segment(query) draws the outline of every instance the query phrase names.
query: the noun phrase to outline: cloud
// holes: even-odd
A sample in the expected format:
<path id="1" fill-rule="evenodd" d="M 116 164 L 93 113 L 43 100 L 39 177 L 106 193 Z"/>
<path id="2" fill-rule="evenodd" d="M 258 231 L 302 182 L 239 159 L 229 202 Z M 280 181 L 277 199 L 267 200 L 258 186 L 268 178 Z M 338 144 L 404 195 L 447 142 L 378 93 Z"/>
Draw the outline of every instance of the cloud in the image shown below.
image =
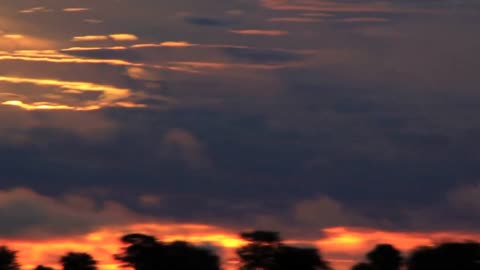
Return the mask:
<path id="1" fill-rule="evenodd" d="M 116 33 L 118 34 L 110 34 L 109 37 L 114 40 L 117 41 L 135 41 L 139 39 L 136 35 L 130 34 L 120 33 Z"/>
<path id="2" fill-rule="evenodd" d="M 178 159 L 186 163 L 190 168 L 197 169 L 208 168 L 212 166 L 211 160 L 208 157 L 206 153 L 205 147 L 196 137 L 186 130 L 182 129 L 171 129 L 164 135 L 163 140 L 163 144 L 162 155 L 168 156 L 169 158 Z"/>
<path id="3" fill-rule="evenodd" d="M 184 19 L 187 23 L 200 26 L 220 27 L 224 27 L 232 24 L 232 22 L 223 19 L 207 17 L 187 16 Z"/>
<path id="4" fill-rule="evenodd" d="M 60 105 L 62 109 L 85 110 L 92 110 L 99 109 L 104 106 L 122 106 L 120 102 L 130 97 L 132 94 L 130 89 L 116 87 L 108 85 L 104 85 L 87 82 L 65 81 L 50 79 L 27 78 L 21 77 L 14 77 L 0 76 L 0 82 L 5 82 L 15 84 L 30 84 L 45 87 L 57 87 L 62 90 L 59 92 L 67 93 L 80 94 L 86 92 L 100 92 L 102 93 L 94 103 L 90 102 L 81 105 L 75 106 L 60 104 L 36 103 L 38 104 L 27 104 L 20 100 L 7 100 L 1 104 L 15 106 L 31 110 L 40 109 L 50 109 L 48 108 L 54 109 Z"/>
<path id="5" fill-rule="evenodd" d="M 241 60 L 253 63 L 272 64 L 278 63 L 299 62 L 307 57 L 308 53 L 304 53 L 295 51 L 268 49 L 244 48 L 236 48 L 233 47 L 229 48 L 224 48 L 225 53 L 237 60 Z"/>
<path id="6" fill-rule="evenodd" d="M 59 198 L 52 198 L 37 193 L 29 189 L 23 188 L 15 188 L 17 189 L 5 190 L 0 191 L 0 218 L 2 222 L 0 225 L 0 236 L 7 237 L 14 237 L 35 238 L 40 237 L 45 238 L 55 236 L 68 235 L 89 232 L 101 226 L 126 224 L 141 218 L 120 204 L 110 201 L 97 202 L 87 197 L 73 195 L 69 195 Z"/>
<path id="7" fill-rule="evenodd" d="M 281 36 L 288 35 L 288 31 L 278 30 L 270 30 L 250 29 L 245 29 L 243 30 L 230 30 L 231 33 L 239 34 L 244 35 L 254 35 L 273 36 Z"/>
<path id="8" fill-rule="evenodd" d="M 281 0 L 261 0 L 261 4 L 265 7 L 273 10 L 282 11 L 320 12 L 333 12 L 356 13 L 370 13 L 374 12 L 393 13 L 428 13 L 433 12 L 434 9 L 430 8 L 417 7 L 407 3 L 406 5 L 400 5 L 394 1 L 375 1 L 353 2 L 346 2 L 331 0 L 320 0 L 316 1 L 302 0 L 289 0 L 285 1 Z"/>
<path id="9" fill-rule="evenodd" d="M 28 145 L 34 143 L 39 138 L 35 138 L 35 131 L 42 130 L 54 130 L 59 133 L 66 133 L 84 140 L 101 141 L 105 140 L 111 136 L 118 127 L 116 123 L 102 115 L 94 112 L 87 112 L 65 111 L 61 114 L 49 110 L 31 111 L 20 109 L 15 106 L 0 106 L 0 119 L 2 123 L 0 130 L 0 137 L 5 144 L 18 145 Z"/>
<path id="10" fill-rule="evenodd" d="M 368 219 L 357 214 L 352 211 L 347 210 L 338 202 L 325 196 L 309 200 L 305 200 L 297 203 L 294 208 L 294 215 L 296 220 L 301 223 L 307 225 L 314 226 L 318 228 L 324 228 L 337 226 L 342 223 L 346 226 L 365 226 L 369 223 L 372 223 Z"/>
<path id="11" fill-rule="evenodd" d="M 82 8 L 76 7 L 72 7 L 70 8 L 64 8 L 63 11 L 66 12 L 83 12 L 90 11 L 90 8 Z"/>
<path id="12" fill-rule="evenodd" d="M 162 81 L 165 79 L 163 74 L 157 70 L 151 70 L 143 68 L 136 67 L 132 67 L 127 69 L 127 73 L 131 78 L 139 80 L 150 81 L 155 82 Z"/>
<path id="13" fill-rule="evenodd" d="M 446 1 L 361 1 L 292 0 L 282 1 L 201 1 L 185 0 L 170 2 L 138 0 L 133 8 L 128 1 L 96 1 L 92 14 L 64 14 L 65 3 L 51 0 L 43 10 L 56 11 L 48 13 L 33 8 L 29 15 L 17 11 L 45 3 L 9 1 L 1 6 L 0 68 L 5 78 L 1 83 L 0 102 L 11 106 L 0 106 L 1 126 L 2 186 L 15 186 L 19 182 L 49 190 L 63 190 L 83 186 L 112 186 L 120 193 L 135 190 L 134 201 L 142 194 L 156 194 L 177 207 L 170 209 L 163 204 L 148 209 L 149 213 L 166 212 L 176 218 L 246 223 L 266 212 L 265 224 L 278 224 L 284 215 L 305 227 L 337 223 L 373 224 L 395 229 L 452 227 L 471 230 L 479 221 L 475 214 L 474 185 L 468 179 L 474 178 L 479 159 L 477 143 L 479 126 L 474 116 L 478 114 L 478 45 L 475 9 L 465 12 L 466 4 L 444 17 Z M 99 33 L 102 39 L 72 43 L 71 37 Z M 141 42 L 127 43 L 110 37 L 110 33 L 136 33 L 123 39 Z M 93 91 L 81 90 L 75 82 L 86 83 Z M 90 106 L 99 106 L 97 111 L 76 111 Z M 111 87 L 128 91 L 110 91 L 100 88 Z M 448 218 L 430 213 L 451 213 Z M 54 84 L 40 83 L 44 79 L 54 80 Z M 212 209 L 222 217 L 211 218 Z M 411 209 L 424 211 L 408 216 Z M 443 194 L 451 192 L 450 199 L 443 199 Z M 328 220 L 314 214 L 324 212 Z M 213 26 L 198 30 L 195 25 Z M 68 24 L 68 28 L 57 27 L 59 23 Z M 233 34 L 228 29 L 245 32 Z"/>
<path id="14" fill-rule="evenodd" d="M 26 9 L 20 10 L 19 12 L 24 14 L 37 13 L 51 12 L 54 10 L 41 6 L 37 6 L 39 7 L 34 7 Z"/>
<path id="15" fill-rule="evenodd" d="M 4 34 L 3 37 L 9 39 L 17 40 L 18 39 L 23 39 L 24 37 L 23 35 L 17 34 Z"/>
<path id="16" fill-rule="evenodd" d="M 382 23 L 389 22 L 390 20 L 386 18 L 372 17 L 356 17 L 354 18 L 347 18 L 339 20 L 342 22 L 355 23 Z"/>
<path id="17" fill-rule="evenodd" d="M 108 40 L 108 36 L 102 35 L 89 35 L 85 36 L 76 36 L 72 38 L 72 41 L 81 42 L 99 41 L 103 41 Z"/>
<path id="18" fill-rule="evenodd" d="M 448 201 L 451 206 L 458 210 L 466 212 L 471 215 L 480 214 L 480 184 L 475 184 L 477 185 L 463 186 L 458 188 L 451 191 L 448 195 Z"/>
<path id="19" fill-rule="evenodd" d="M 0 49 L 9 51 L 14 50 L 35 49 L 37 50 L 48 49 L 52 47 L 54 43 L 50 40 L 45 39 L 41 37 L 38 37 L 27 35 L 20 33 L 5 33 L 4 32 L 2 36 L 2 31 L 0 31 Z"/>
<path id="20" fill-rule="evenodd" d="M 300 23 L 313 23 L 322 22 L 322 20 L 320 19 L 314 18 L 296 17 L 276 17 L 272 18 L 269 18 L 268 21 L 271 22 L 281 22 Z"/>
<path id="21" fill-rule="evenodd" d="M 139 197 L 138 200 L 141 206 L 148 207 L 156 206 L 162 202 L 162 198 L 160 196 L 156 195 L 144 194 Z"/>
<path id="22" fill-rule="evenodd" d="M 84 19 L 84 22 L 91 24 L 99 24 L 103 22 L 103 21 L 99 19 L 95 19 L 89 18 L 91 19 Z"/>

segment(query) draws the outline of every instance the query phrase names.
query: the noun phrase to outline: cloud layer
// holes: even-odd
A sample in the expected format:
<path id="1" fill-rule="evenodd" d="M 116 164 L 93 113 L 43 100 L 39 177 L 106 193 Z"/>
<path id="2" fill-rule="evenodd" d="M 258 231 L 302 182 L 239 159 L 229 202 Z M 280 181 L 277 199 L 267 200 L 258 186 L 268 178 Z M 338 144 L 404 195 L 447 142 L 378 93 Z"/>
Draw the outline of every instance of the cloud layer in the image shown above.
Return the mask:
<path id="1" fill-rule="evenodd" d="M 334 227 L 358 227 L 394 233 L 445 231 L 475 231 L 480 224 L 478 217 L 479 145 L 480 126 L 478 122 L 480 41 L 476 34 L 480 8 L 476 1 L 416 1 L 264 0 L 204 1 L 184 0 L 169 2 L 148 0 L 106 0 L 102 1 L 50 0 L 3 0 L 0 10 L 0 161 L 0 213 L 13 222 L 0 225 L 0 236 L 11 239 L 24 234 L 32 236 L 82 234 L 119 223 L 126 226 L 146 217 L 183 224 L 212 224 L 233 231 L 253 226 L 277 229 L 296 239 L 312 239 Z"/>

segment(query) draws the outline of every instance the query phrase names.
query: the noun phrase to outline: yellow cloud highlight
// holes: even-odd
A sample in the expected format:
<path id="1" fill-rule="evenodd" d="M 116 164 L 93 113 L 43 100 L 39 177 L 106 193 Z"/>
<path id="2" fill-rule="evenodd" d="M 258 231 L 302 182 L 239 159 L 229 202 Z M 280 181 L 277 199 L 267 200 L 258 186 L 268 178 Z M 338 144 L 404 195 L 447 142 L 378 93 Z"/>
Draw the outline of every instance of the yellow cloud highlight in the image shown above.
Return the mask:
<path id="1" fill-rule="evenodd" d="M 44 54 L 46 55 L 29 53 L 30 54 L 0 54 L 0 60 L 13 60 L 24 61 L 39 62 L 62 63 L 91 64 L 105 64 L 117 66 L 121 66 L 142 67 L 148 66 L 154 68 L 163 68 L 160 66 L 152 66 L 141 63 L 133 63 L 128 61 L 117 59 L 105 59 L 85 58 L 75 57 L 68 55 L 59 53 L 50 55 Z M 95 48 L 69 48 L 64 51 L 75 50 L 95 50 Z"/>
<path id="2" fill-rule="evenodd" d="M 139 39 L 136 35 L 130 34 L 118 33 L 120 34 L 110 34 L 109 37 L 114 40 L 117 41 L 135 41 Z"/>
<path id="3" fill-rule="evenodd" d="M 77 42 L 81 42 L 100 41 L 105 41 L 109 39 L 111 39 L 114 41 L 135 41 L 139 39 L 136 35 L 132 34 L 122 33 L 114 33 L 116 34 L 102 35 L 94 35 L 76 36 L 72 38 L 72 41 Z"/>
<path id="4" fill-rule="evenodd" d="M 77 106 L 60 104 L 56 103 L 42 102 L 27 103 L 17 100 L 8 100 L 1 103 L 4 105 L 16 106 L 28 110 L 72 110 L 81 111 L 94 110 L 109 106 L 133 108 L 146 107 L 144 104 L 139 104 L 129 101 L 124 100 L 132 96 L 130 89 L 114 87 L 115 86 L 97 84 L 89 82 L 63 81 L 52 79 L 46 79 L 28 78 L 0 76 L 0 82 L 5 82 L 17 84 L 31 84 L 41 86 L 51 86 L 60 88 L 65 93 L 78 93 L 94 91 L 102 92 L 102 95 L 97 100 L 89 101 L 84 104 Z"/>
<path id="5" fill-rule="evenodd" d="M 154 43 L 138 44 L 132 45 L 131 48 L 146 48 L 165 47 L 173 47 L 182 48 L 189 47 L 198 46 L 197 44 L 193 44 L 188 42 L 182 41 L 165 41 L 167 42 L 158 43 Z"/>
<path id="6" fill-rule="evenodd" d="M 42 86 L 56 86 L 61 88 L 65 90 L 75 90 L 83 92 L 86 91 L 99 91 L 103 92 L 102 100 L 105 102 L 110 102 L 121 99 L 130 97 L 130 90 L 123 88 L 117 88 L 112 86 L 96 84 L 88 82 L 63 81 L 51 79 L 36 79 L 30 78 L 12 77 L 0 76 L 0 81 L 12 83 L 25 83 L 37 85 Z"/>
<path id="7" fill-rule="evenodd" d="M 19 107 L 26 110 L 66 110 L 83 111 L 96 110 L 102 108 L 99 106 L 94 105 L 82 107 L 77 107 L 59 104 L 47 102 L 36 102 L 29 104 L 23 103 L 22 101 L 14 100 L 9 100 L 11 101 L 7 101 L 0 103 L 3 105 L 7 105 Z"/>
<path id="8" fill-rule="evenodd" d="M 4 38 L 11 39 L 20 39 L 24 38 L 24 36 L 19 34 L 7 34 L 3 35 Z"/>

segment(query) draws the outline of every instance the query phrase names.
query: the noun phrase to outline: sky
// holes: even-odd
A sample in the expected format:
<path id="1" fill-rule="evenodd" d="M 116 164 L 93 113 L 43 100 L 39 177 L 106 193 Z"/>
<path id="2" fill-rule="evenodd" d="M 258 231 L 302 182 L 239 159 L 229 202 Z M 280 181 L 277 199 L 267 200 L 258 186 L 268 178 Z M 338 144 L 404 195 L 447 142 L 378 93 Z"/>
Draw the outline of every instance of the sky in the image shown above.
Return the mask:
<path id="1" fill-rule="evenodd" d="M 60 255 L 71 250 L 91 252 L 100 262 L 101 270 L 117 269 L 111 255 L 119 250 L 118 237 L 127 232 L 151 233 L 163 240 L 186 240 L 216 249 L 230 268 L 235 248 L 243 244 L 237 232 L 252 229 L 279 230 L 291 244 L 317 246 L 338 270 L 345 270 L 376 244 L 388 241 L 407 252 L 416 246 L 449 240 L 480 240 L 480 123 L 477 117 L 480 113 L 480 36 L 478 32 L 480 5 L 476 0 L 178 0 L 1 0 L 0 13 L 0 196 L 0 242 L 15 247 L 26 270 L 40 263 L 55 265 Z"/>

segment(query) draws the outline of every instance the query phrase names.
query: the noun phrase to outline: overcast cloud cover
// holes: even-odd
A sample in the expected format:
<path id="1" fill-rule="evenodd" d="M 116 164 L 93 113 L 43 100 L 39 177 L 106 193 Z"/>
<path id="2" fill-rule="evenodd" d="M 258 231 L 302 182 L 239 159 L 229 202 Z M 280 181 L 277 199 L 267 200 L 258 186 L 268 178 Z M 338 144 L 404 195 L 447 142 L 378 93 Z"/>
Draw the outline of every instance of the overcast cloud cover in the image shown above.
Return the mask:
<path id="1" fill-rule="evenodd" d="M 148 0 L 2 0 L 0 7 L 0 231 L 1 237 L 61 235 L 87 231 L 97 226 L 126 224 L 135 220 L 164 220 L 213 224 L 234 229 L 253 227 L 279 229 L 299 238 L 319 234 L 319 229 L 337 226 L 357 226 L 389 230 L 416 231 L 452 230 L 475 231 L 480 225 L 480 121 L 480 76 L 479 3 L 467 0 L 412 1 L 282 0 L 187 0 L 170 1 Z"/>

